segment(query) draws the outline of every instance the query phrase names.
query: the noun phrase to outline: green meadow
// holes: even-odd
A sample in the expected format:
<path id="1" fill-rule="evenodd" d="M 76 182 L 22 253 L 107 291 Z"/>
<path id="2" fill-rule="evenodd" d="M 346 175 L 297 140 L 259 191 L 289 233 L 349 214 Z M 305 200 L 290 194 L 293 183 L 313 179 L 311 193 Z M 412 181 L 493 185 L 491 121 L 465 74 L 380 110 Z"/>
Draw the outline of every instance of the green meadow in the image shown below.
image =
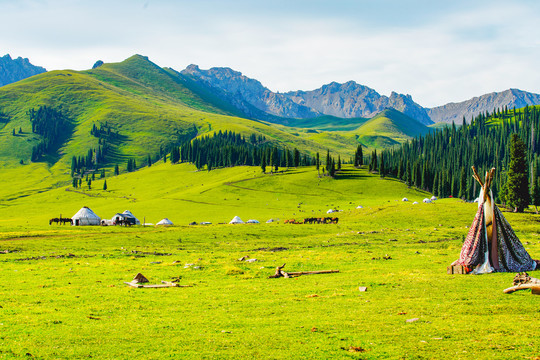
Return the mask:
<path id="1" fill-rule="evenodd" d="M 313 166 L 270 174 L 252 166 L 200 171 L 187 164 L 159 163 L 132 173 L 106 177 L 108 190 L 104 191 L 102 178 L 92 182 L 92 188 L 73 189 L 68 183 L 57 183 L 41 163 L 1 171 L 0 186 L 0 358 L 81 359 L 179 358 L 184 359 L 537 359 L 540 355 L 540 337 L 537 328 L 540 298 L 527 291 L 506 295 L 501 291 L 512 284 L 514 274 L 504 273 L 476 276 L 446 274 L 446 266 L 458 257 L 461 245 L 476 211 L 476 205 L 453 199 L 438 200 L 431 204 L 421 203 L 429 194 L 407 188 L 403 183 L 368 173 L 365 169 L 346 168 L 334 179 L 319 177 Z M 77 227 L 48 224 L 49 218 L 74 215 L 84 205 L 106 219 L 128 208 L 142 221 L 153 224 L 166 217 L 176 225 L 169 227 Z M 540 238 L 537 215 L 504 213 L 533 258 L 540 258 Z M 140 272 L 153 283 L 176 279 L 186 288 L 134 289 L 123 284 Z M 287 271 L 336 270 L 340 273 L 268 279 L 282 263 Z M 338 216 L 339 224 L 284 224 L 284 220 L 311 217 Z M 226 225 L 235 216 L 259 220 L 262 224 Z M 189 226 L 191 221 L 213 224 Z M 327 215 L 329 208 L 341 211 Z M 244 256 L 255 261 L 238 261 Z"/>

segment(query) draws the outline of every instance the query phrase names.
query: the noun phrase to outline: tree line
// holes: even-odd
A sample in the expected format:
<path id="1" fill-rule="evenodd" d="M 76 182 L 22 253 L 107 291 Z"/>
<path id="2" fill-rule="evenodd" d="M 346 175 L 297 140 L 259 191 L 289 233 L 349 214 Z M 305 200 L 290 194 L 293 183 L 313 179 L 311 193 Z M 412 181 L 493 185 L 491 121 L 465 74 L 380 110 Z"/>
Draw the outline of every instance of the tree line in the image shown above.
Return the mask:
<path id="1" fill-rule="evenodd" d="M 55 109 L 43 105 L 36 110 L 32 108 L 28 110 L 27 115 L 29 116 L 32 127 L 32 132 L 42 136 L 42 140 L 32 148 L 31 161 L 39 161 L 44 155 L 53 153 L 62 141 L 62 138 L 66 136 L 71 130 L 72 126 L 68 118 Z"/>
<path id="2" fill-rule="evenodd" d="M 519 138 L 523 143 L 524 168 L 528 182 L 535 187 L 538 182 L 538 170 L 540 150 L 540 108 L 535 106 L 519 109 L 495 109 L 491 114 L 488 112 L 482 113 L 471 119 L 468 125 L 464 118 L 460 128 L 453 123 L 441 130 L 432 132 L 409 141 L 398 147 L 382 151 L 378 158 L 376 153 L 371 154 L 370 169 L 379 171 L 380 175 L 395 177 L 414 187 L 431 192 L 438 197 L 457 197 L 468 200 L 476 198 L 480 190 L 470 173 L 470 169 L 474 164 L 481 174 L 493 167 L 497 169 L 492 187 L 493 194 L 496 202 L 506 204 L 511 162 L 511 147 L 516 145 Z"/>

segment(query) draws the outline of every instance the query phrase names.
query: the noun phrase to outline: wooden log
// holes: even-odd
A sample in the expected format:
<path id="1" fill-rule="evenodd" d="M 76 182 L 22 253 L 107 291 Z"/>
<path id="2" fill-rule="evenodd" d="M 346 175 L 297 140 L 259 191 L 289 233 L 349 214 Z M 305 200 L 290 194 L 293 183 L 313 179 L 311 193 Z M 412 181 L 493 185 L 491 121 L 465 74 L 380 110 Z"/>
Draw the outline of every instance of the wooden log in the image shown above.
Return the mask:
<path id="1" fill-rule="evenodd" d="M 540 286 L 537 284 L 519 284 L 503 290 L 504 293 L 509 294 L 520 290 L 531 289 L 535 288 L 534 289 L 538 288 L 540 291 Z"/>
<path id="2" fill-rule="evenodd" d="M 283 271 L 283 267 L 284 268 L 286 264 L 281 265 L 283 266 L 278 266 L 274 275 L 269 276 L 269 278 L 277 278 L 281 277 L 288 278 L 304 275 L 316 274 L 335 273 L 339 272 L 339 270 L 327 270 L 311 271 L 291 272 L 287 272 Z"/>
<path id="3" fill-rule="evenodd" d="M 318 271 L 309 271 L 293 272 L 289 272 L 288 275 L 291 276 L 297 276 L 304 275 L 317 274 L 336 273 L 340 272 L 338 271 L 340 270 L 320 270 Z"/>
<path id="4" fill-rule="evenodd" d="M 128 282 L 124 282 L 125 284 L 130 286 L 133 287 L 138 288 L 143 287 L 143 285 L 138 283 Z"/>

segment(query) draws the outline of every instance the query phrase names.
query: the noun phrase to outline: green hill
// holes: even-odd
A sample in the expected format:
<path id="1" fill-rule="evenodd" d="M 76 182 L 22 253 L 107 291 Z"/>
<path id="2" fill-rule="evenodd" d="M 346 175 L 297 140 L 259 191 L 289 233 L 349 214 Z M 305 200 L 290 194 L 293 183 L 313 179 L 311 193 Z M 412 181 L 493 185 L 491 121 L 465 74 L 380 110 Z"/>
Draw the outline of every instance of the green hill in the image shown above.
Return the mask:
<path id="1" fill-rule="evenodd" d="M 398 111 L 393 109 L 386 109 L 363 124 L 358 128 L 352 132 L 359 135 L 359 141 L 369 147 L 380 148 L 384 148 L 399 144 L 414 137 L 428 133 L 431 130 L 426 126 Z"/>
<path id="2" fill-rule="evenodd" d="M 233 131 L 245 135 L 262 135 L 280 147 L 297 147 L 303 152 L 310 153 L 330 149 L 345 154 L 354 148 L 352 140 L 345 148 L 341 141 L 338 146 L 328 142 L 321 145 L 305 137 L 281 130 L 271 124 L 232 116 L 230 112 L 208 98 L 203 98 L 187 88 L 178 73 L 158 67 L 143 56 L 136 55 L 120 63 L 106 64 L 88 71 L 52 71 L 0 88 L 0 110 L 2 114 L 0 136 L 0 160 L 3 166 L 18 166 L 20 160 L 28 164 L 33 147 L 40 141 L 40 136 L 31 132 L 31 125 L 28 114 L 29 109 L 47 106 L 61 112 L 73 126 L 73 131 L 59 146 L 58 156 L 46 158 L 55 174 L 65 174 L 73 156 L 85 156 L 89 149 L 98 147 L 100 141 L 90 133 L 94 125 L 107 124 L 117 136 L 109 142 L 110 149 L 103 166 L 108 167 L 124 163 L 128 158 L 145 159 L 149 155 L 156 157 L 160 149 L 185 139 L 221 130 Z M 16 136 L 11 135 L 13 130 L 17 132 Z"/>
<path id="3" fill-rule="evenodd" d="M 119 63 L 104 64 L 94 69 L 83 71 L 62 70 L 45 73 L 0 88 L 0 166 L 5 170 L 31 166 L 27 169 L 11 173 L 14 178 L 33 172 L 49 174 L 46 187 L 41 181 L 25 189 L 37 190 L 57 184 L 65 185 L 71 182 L 70 171 L 72 158 L 97 157 L 96 152 L 100 152 L 99 168 L 104 168 L 110 174 L 116 164 L 122 172 L 128 159 L 134 159 L 139 166 L 145 163 L 149 155 L 156 162 L 161 153 L 187 140 L 221 131 L 232 131 L 247 137 L 251 135 L 264 136 L 269 144 L 288 149 L 298 148 L 302 153 L 313 156 L 316 151 L 323 154 L 328 150 L 335 155 L 348 160 L 359 142 L 368 148 L 392 146 L 418 134 L 427 132 L 426 127 L 394 110 L 388 110 L 371 119 L 344 119 L 328 116 L 307 120 L 294 120 L 295 127 L 237 117 L 233 107 L 212 94 L 199 89 L 185 77 L 171 69 L 161 68 L 143 56 L 135 55 Z M 32 131 L 30 113 L 45 106 L 63 119 L 59 137 L 52 140 Z M 52 142 L 46 153 L 35 157 L 39 161 L 28 165 L 36 147 L 47 141 Z M 101 127 L 106 135 L 97 137 L 93 130 Z"/>

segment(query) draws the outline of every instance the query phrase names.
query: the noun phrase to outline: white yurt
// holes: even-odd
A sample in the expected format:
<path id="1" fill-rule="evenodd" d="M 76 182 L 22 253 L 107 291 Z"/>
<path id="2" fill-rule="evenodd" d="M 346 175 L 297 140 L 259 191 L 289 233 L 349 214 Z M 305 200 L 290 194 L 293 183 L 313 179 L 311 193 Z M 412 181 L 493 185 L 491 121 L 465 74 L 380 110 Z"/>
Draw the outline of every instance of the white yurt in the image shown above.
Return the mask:
<path id="1" fill-rule="evenodd" d="M 75 226 L 100 225 L 101 223 L 101 218 L 94 213 L 91 209 L 85 206 L 79 210 L 72 218 L 74 227 Z"/>
<path id="2" fill-rule="evenodd" d="M 141 225 L 140 221 L 128 210 L 125 210 L 122 214 L 128 215 L 134 218 L 135 220 L 135 225 Z"/>
<path id="3" fill-rule="evenodd" d="M 163 218 L 165 219 L 160 220 L 156 225 L 169 226 L 174 224 L 167 218 Z"/>
<path id="4" fill-rule="evenodd" d="M 231 224 L 244 224 L 244 220 L 243 222 L 240 217 L 236 216 L 228 223 Z"/>
<path id="5" fill-rule="evenodd" d="M 405 197 L 401 200 L 404 202 L 407 202 L 408 200 L 409 199 Z"/>
<path id="6" fill-rule="evenodd" d="M 360 205 L 355 208 L 357 209 L 363 209 L 363 206 Z"/>
<path id="7" fill-rule="evenodd" d="M 431 201 L 433 201 L 437 200 L 437 197 L 436 196 L 432 196 L 431 199 Z"/>
<path id="8" fill-rule="evenodd" d="M 422 201 L 425 203 L 432 203 L 432 201 L 430 199 L 426 198 Z"/>
<path id="9" fill-rule="evenodd" d="M 419 203 L 416 201 L 412 203 L 414 204 L 412 205 L 415 205 Z"/>
<path id="10" fill-rule="evenodd" d="M 257 220 L 253 219 L 249 219 L 246 223 L 251 224 L 258 224 L 261 223 Z"/>

